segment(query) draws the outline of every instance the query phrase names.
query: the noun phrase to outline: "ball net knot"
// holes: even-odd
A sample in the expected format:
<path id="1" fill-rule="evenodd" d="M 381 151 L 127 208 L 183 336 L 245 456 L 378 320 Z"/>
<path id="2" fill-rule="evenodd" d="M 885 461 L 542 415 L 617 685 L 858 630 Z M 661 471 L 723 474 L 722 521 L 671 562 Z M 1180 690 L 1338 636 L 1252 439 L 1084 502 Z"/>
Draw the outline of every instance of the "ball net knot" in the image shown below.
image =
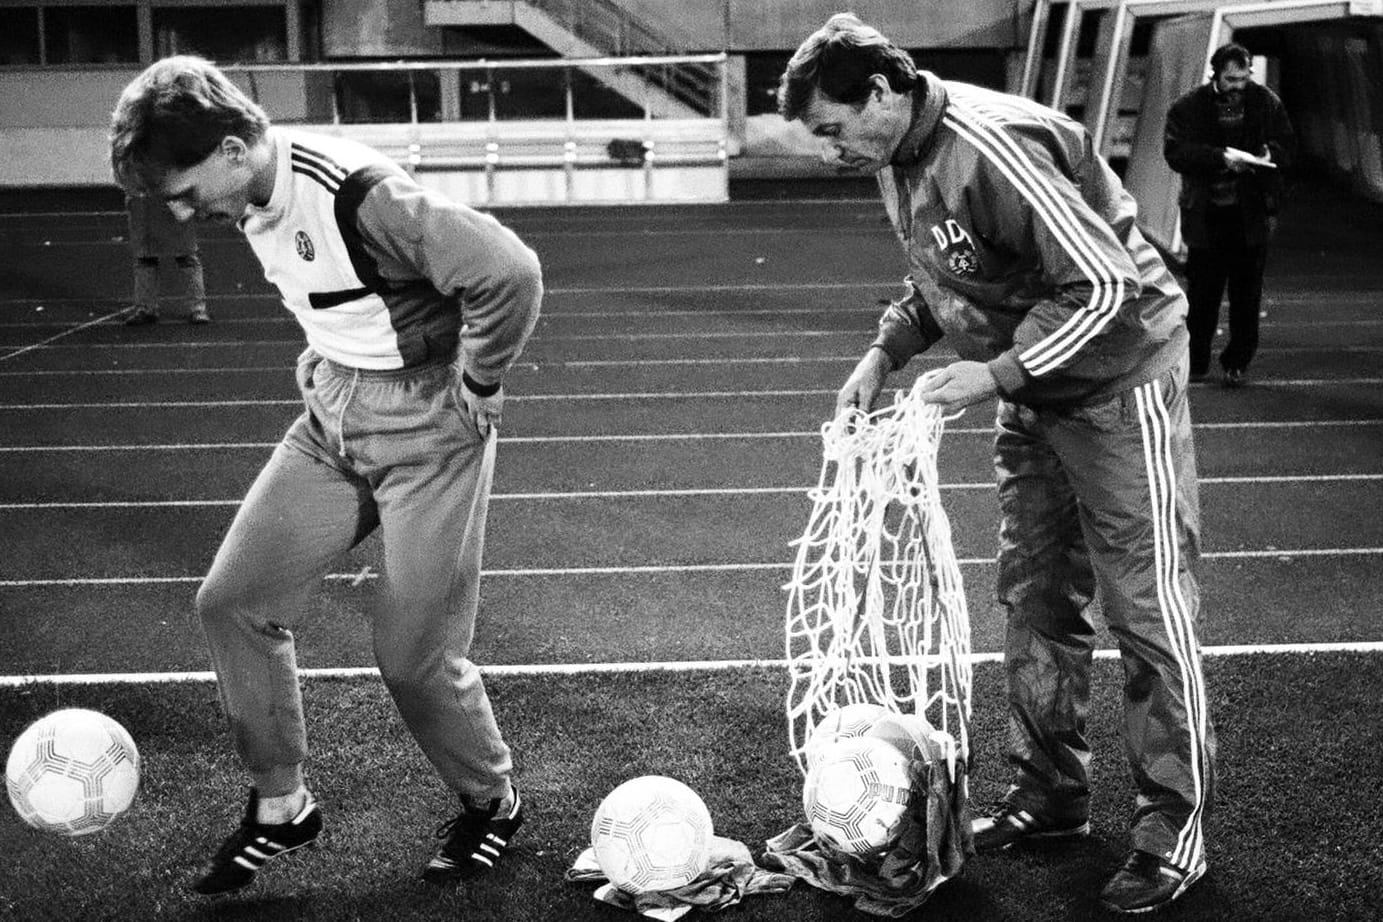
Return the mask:
<path id="1" fill-rule="evenodd" d="M 921 715 L 956 742 L 947 759 L 954 779 L 956 759 L 968 760 L 968 725 L 971 709 L 970 627 L 963 584 L 952 542 L 950 525 L 940 500 L 936 455 L 947 418 L 918 395 L 924 376 L 908 393 L 896 392 L 892 405 L 867 413 L 847 408 L 822 427 L 823 461 L 818 484 L 809 493 L 813 506 L 804 535 L 792 543 L 796 550 L 786 616 L 786 650 L 790 681 L 786 710 L 792 755 L 806 774 L 805 746 L 810 732 L 828 710 L 857 702 L 877 703 L 899 713 Z"/>

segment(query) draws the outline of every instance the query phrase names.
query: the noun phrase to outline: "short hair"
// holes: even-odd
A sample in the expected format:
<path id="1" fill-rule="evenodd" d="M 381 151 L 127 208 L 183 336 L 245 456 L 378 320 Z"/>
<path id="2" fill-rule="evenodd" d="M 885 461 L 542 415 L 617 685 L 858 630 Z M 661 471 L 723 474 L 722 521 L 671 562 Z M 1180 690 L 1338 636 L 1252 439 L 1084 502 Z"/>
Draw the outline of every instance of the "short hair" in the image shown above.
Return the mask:
<path id="1" fill-rule="evenodd" d="M 791 58 L 780 80 L 778 99 L 779 113 L 789 121 L 800 119 L 811 102 L 815 90 L 833 102 L 858 105 L 866 100 L 872 87 L 870 78 L 877 73 L 885 76 L 892 91 L 900 93 L 910 91 L 919 84 L 917 68 L 909 54 L 896 46 L 876 29 L 865 24 L 851 12 L 832 15 L 825 25 L 806 39 Z"/>
<path id="2" fill-rule="evenodd" d="M 227 136 L 236 135 L 252 145 L 264 137 L 270 125 L 265 112 L 210 62 L 194 55 L 171 56 L 149 66 L 124 89 L 112 114 L 109 137 L 112 171 L 116 181 L 130 192 L 145 189 L 167 170 L 188 168 L 207 158 Z"/>
<path id="3" fill-rule="evenodd" d="M 1213 75 L 1219 75 L 1229 63 L 1233 63 L 1245 68 L 1251 67 L 1252 56 L 1245 46 L 1235 43 L 1228 43 L 1216 49 L 1209 60 Z"/>

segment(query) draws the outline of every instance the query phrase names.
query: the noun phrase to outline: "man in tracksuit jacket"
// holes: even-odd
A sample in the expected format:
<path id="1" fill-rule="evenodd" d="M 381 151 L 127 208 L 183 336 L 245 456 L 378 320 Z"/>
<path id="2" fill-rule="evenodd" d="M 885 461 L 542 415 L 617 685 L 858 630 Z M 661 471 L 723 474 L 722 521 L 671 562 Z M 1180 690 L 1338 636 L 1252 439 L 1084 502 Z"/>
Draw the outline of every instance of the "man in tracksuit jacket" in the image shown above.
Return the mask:
<path id="1" fill-rule="evenodd" d="M 824 140 L 827 159 L 842 168 L 876 173 L 890 218 L 909 260 L 908 292 L 885 311 L 877 338 L 839 392 L 837 407 L 871 408 L 888 374 L 944 337 L 961 358 L 932 376 L 921 394 L 949 412 L 997 396 L 995 455 L 1001 513 L 998 596 L 1008 616 L 1005 660 L 1008 679 L 1011 787 L 993 816 L 975 821 L 976 849 L 999 849 L 1023 840 L 1083 836 L 1089 832 L 1089 751 L 1087 723 L 1095 629 L 1086 612 L 1097 590 L 1125 670 L 1123 737 L 1138 792 L 1129 857 L 1104 888 L 1101 901 L 1114 911 L 1143 912 L 1179 897 L 1205 871 L 1204 823 L 1212 795 L 1214 747 L 1196 633 L 1198 589 L 1190 567 L 1197 553 L 1198 498 L 1186 385 L 1186 300 L 1156 252 L 1135 227 L 1135 204 L 1077 123 L 1027 100 L 937 78 L 916 69 L 907 54 L 850 14 L 838 14 L 800 47 L 782 77 L 780 109 Z"/>
<path id="2" fill-rule="evenodd" d="M 534 328 L 543 289 L 536 255 L 497 220 L 423 189 L 391 161 L 353 141 L 272 127 L 261 109 L 207 61 L 183 55 L 154 63 L 125 89 L 112 117 L 112 167 L 120 182 L 160 198 L 178 219 L 222 220 L 240 228 L 308 340 L 296 372 L 305 407 L 255 481 L 231 525 L 196 599 L 231 731 L 253 785 L 244 819 L 192 885 L 205 895 L 244 887 L 267 860 L 311 843 L 322 829 L 321 812 L 303 780 L 307 749 L 292 633 L 333 562 L 378 528 L 382 533 L 386 576 L 371 621 L 379 671 L 406 724 L 446 785 L 460 796 L 460 813 L 438 830 L 444 842 L 422 876 L 443 883 L 486 872 L 505 850 L 523 819 L 510 758 L 477 667 L 467 658 L 476 620 L 481 557 L 503 395 L 501 381 Z"/>

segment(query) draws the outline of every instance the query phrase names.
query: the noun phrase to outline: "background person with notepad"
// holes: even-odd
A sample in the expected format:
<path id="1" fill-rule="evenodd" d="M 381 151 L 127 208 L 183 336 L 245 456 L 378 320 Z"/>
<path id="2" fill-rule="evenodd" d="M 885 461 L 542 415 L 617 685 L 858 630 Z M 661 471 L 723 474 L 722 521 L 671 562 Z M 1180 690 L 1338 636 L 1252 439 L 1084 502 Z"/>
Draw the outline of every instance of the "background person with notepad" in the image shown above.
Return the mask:
<path id="1" fill-rule="evenodd" d="M 1220 302 L 1228 286 L 1229 308 L 1229 339 L 1219 357 L 1225 386 L 1241 387 L 1257 347 L 1262 284 L 1268 243 L 1274 229 L 1283 186 L 1282 168 L 1290 165 L 1295 145 L 1293 129 L 1282 101 L 1269 89 L 1251 80 L 1251 54 L 1240 44 L 1226 44 L 1211 57 L 1212 78 L 1206 83 L 1177 100 L 1168 113 L 1164 150 L 1167 163 L 1183 177 L 1180 204 L 1181 230 L 1188 249 L 1186 270 L 1189 305 L 1190 373 L 1193 381 L 1209 374 L 1211 349 L 1218 322 Z"/>

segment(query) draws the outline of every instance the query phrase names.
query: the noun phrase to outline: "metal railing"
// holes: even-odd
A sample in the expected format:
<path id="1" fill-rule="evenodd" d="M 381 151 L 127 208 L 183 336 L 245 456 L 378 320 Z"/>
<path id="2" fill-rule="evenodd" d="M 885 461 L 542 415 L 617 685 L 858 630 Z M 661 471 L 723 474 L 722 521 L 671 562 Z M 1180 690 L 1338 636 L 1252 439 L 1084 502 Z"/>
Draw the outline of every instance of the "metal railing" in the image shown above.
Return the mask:
<path id="1" fill-rule="evenodd" d="M 725 54 L 494 61 L 261 64 L 226 65 L 224 69 L 258 101 L 265 101 L 278 120 L 323 124 L 409 124 L 455 122 L 703 118 L 724 121 L 726 117 L 726 58 Z M 670 90 L 666 96 L 658 88 L 697 87 L 699 105 L 678 107 L 668 96 L 686 105 L 682 95 Z"/>

